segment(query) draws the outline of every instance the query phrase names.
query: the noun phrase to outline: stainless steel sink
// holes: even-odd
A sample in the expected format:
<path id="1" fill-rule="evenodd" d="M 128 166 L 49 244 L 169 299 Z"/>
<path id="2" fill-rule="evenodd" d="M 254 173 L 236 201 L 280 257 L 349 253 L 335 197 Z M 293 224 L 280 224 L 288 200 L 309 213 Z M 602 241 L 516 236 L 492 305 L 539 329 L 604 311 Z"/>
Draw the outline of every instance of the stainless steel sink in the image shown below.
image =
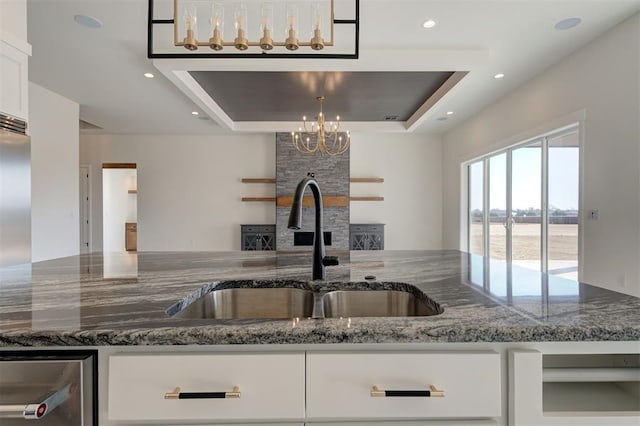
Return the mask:
<path id="1" fill-rule="evenodd" d="M 300 317 L 311 317 L 313 313 L 314 301 L 314 291 L 291 288 L 231 288 L 211 291 L 198 299 L 174 315 L 175 318 L 201 319 L 280 319 Z"/>
<path id="2" fill-rule="evenodd" d="M 387 317 L 410 316 L 427 316 L 440 314 L 444 311 L 435 302 L 431 305 L 425 300 L 417 297 L 411 293 L 403 291 L 387 290 L 355 291 L 343 290 L 327 292 L 321 299 L 325 318 L 352 317 Z"/>

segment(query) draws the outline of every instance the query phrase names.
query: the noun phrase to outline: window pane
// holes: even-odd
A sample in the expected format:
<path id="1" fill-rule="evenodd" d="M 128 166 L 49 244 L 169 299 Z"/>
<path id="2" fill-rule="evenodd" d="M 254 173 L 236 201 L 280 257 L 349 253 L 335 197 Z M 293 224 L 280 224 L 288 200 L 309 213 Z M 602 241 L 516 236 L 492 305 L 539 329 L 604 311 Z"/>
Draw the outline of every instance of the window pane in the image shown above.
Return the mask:
<path id="1" fill-rule="evenodd" d="M 512 212 L 514 221 L 512 227 L 512 263 L 531 269 L 541 270 L 541 176 L 542 172 L 541 165 L 541 147 L 539 142 L 513 150 L 512 157 Z"/>
<path id="2" fill-rule="evenodd" d="M 483 244 L 483 173 L 484 173 L 482 160 L 469 165 L 469 252 L 481 255 L 484 255 Z"/>
<path id="3" fill-rule="evenodd" d="M 578 132 L 567 134 L 549 139 L 548 182 L 549 211 L 548 242 L 548 273 L 558 275 L 572 279 L 577 280 L 578 262 L 578 205 L 579 183 L 579 161 Z"/>
<path id="4" fill-rule="evenodd" d="M 489 158 L 489 242 L 490 257 L 495 259 L 506 260 L 506 227 L 505 229 L 506 214 L 506 152 Z"/>

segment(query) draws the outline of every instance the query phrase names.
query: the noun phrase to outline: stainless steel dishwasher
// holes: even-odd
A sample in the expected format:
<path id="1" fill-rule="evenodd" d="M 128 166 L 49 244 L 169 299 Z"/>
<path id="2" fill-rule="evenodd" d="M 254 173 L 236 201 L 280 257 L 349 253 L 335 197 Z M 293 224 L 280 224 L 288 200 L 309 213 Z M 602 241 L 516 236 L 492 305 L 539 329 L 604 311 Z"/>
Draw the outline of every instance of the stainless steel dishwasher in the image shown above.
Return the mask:
<path id="1" fill-rule="evenodd" d="M 0 424 L 4 426 L 40 425 L 55 426 L 97 426 L 97 351 L 16 351 L 14 352 L 0 352 Z"/>

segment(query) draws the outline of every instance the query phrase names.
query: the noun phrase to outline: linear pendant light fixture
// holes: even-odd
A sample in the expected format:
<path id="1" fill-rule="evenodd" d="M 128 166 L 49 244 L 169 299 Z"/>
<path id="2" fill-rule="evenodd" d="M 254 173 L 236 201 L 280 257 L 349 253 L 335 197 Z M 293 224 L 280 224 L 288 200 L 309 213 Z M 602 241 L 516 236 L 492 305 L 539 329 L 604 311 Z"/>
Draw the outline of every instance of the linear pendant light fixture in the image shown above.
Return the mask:
<path id="1" fill-rule="evenodd" d="M 184 0 L 181 18 L 184 24 L 185 36 L 181 41 L 178 36 L 174 37 L 174 45 L 183 47 L 190 51 L 196 50 L 200 47 L 209 47 L 215 51 L 220 51 L 227 47 L 233 47 L 241 51 L 247 50 L 250 46 L 257 46 L 266 51 L 272 50 L 276 46 L 282 46 L 291 51 L 307 46 L 314 50 L 321 50 L 326 46 L 334 46 L 334 0 L 331 0 L 330 40 L 325 43 L 321 33 L 321 8 L 319 3 L 312 3 L 310 6 L 313 37 L 308 41 L 298 41 L 298 33 L 299 17 L 297 4 L 292 3 L 286 4 L 286 39 L 280 42 L 272 40 L 272 36 L 274 28 L 274 4 L 271 0 L 260 3 L 260 33 L 262 37 L 255 41 L 249 41 L 246 36 L 248 29 L 248 10 L 246 2 L 235 2 L 233 16 L 235 35 L 233 40 L 225 41 L 222 36 L 225 20 L 224 3 L 220 1 Z M 199 16 L 203 14 L 200 18 L 211 25 L 211 38 L 201 41 L 196 38 Z M 179 0 L 174 0 L 174 35 L 178 34 L 180 26 L 176 24 L 179 10 Z M 210 13 L 203 12 L 205 7 Z"/>
<path id="2" fill-rule="evenodd" d="M 350 10 L 349 1 L 354 7 L 355 19 L 335 19 L 335 0 L 319 0 L 304 3 L 284 1 L 192 0 L 173 0 L 173 19 L 157 19 L 154 13 L 155 0 L 149 0 L 148 58 L 213 58 L 232 57 L 309 58 L 316 57 L 358 59 L 359 0 L 345 0 L 348 6 L 340 5 L 345 10 Z M 158 25 L 173 25 L 172 49 L 168 48 L 168 40 L 153 40 Z M 353 42 L 345 40 L 338 44 L 335 39 L 335 25 L 349 25 L 353 27 Z M 166 37 L 168 33 L 163 30 L 160 34 Z M 342 31 L 337 34 L 349 34 L 349 31 Z M 324 53 L 333 49 L 336 53 Z"/>

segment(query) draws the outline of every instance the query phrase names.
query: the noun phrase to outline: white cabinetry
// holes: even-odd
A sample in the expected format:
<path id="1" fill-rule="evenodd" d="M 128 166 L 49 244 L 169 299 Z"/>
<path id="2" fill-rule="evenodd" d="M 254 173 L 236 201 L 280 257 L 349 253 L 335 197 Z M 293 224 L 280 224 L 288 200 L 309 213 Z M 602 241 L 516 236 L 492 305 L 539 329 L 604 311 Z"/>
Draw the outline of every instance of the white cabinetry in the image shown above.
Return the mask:
<path id="1" fill-rule="evenodd" d="M 16 117 L 26 121 L 28 120 L 28 58 L 31 53 L 31 47 L 26 43 L 20 41 L 10 36 L 0 33 L 0 113 Z"/>
<path id="2" fill-rule="evenodd" d="M 279 352 L 254 353 L 120 353 L 109 356 L 107 416 L 111 424 L 182 424 L 186 423 L 211 424 L 266 422 L 287 425 L 314 424 L 359 426 L 364 424 L 408 426 L 418 425 L 441 426 L 480 425 L 497 425 L 496 418 L 501 418 L 501 358 L 497 352 L 430 352 L 422 351 L 400 352 L 300 352 L 291 353 Z M 407 397 L 370 396 L 374 385 L 386 391 L 406 391 L 414 395 Z M 240 398 L 223 398 L 225 392 L 231 392 L 236 386 Z M 174 390 L 177 386 L 185 397 L 177 400 Z M 416 392 L 423 394 L 414 398 Z"/>
<path id="3" fill-rule="evenodd" d="M 430 420 L 432 421 L 404 421 L 400 422 L 390 421 L 379 421 L 371 422 L 373 421 L 361 422 L 344 422 L 316 423 L 310 422 L 305 423 L 305 426 L 495 426 L 499 424 L 492 420 L 444 420 L 436 421 Z"/>
<path id="4" fill-rule="evenodd" d="M 349 419 L 359 420 L 370 419 L 401 419 L 492 418 L 501 416 L 501 379 L 500 354 L 493 352 L 414 352 L 410 353 L 307 353 L 307 418 L 313 420 L 338 419 L 342 420 Z M 387 392 L 380 393 L 372 392 L 374 386 Z"/>
<path id="5" fill-rule="evenodd" d="M 114 355 L 109 358 L 108 418 L 113 421 L 136 422 L 186 421 L 231 422 L 250 422 L 259 420 L 275 422 L 302 422 L 304 415 L 304 353 L 240 353 L 227 354 L 192 354 Z M 166 393 L 172 393 L 177 386 L 183 395 L 178 399 L 166 399 Z M 233 391 L 236 386 L 239 398 L 224 398 L 224 393 Z"/>
<path id="6" fill-rule="evenodd" d="M 576 354 L 562 355 L 542 353 L 534 350 L 513 350 L 509 355 L 510 402 L 509 413 L 509 424 L 516 426 L 537 426 L 552 425 L 556 426 L 585 425 L 640 425 L 640 354 Z"/>

